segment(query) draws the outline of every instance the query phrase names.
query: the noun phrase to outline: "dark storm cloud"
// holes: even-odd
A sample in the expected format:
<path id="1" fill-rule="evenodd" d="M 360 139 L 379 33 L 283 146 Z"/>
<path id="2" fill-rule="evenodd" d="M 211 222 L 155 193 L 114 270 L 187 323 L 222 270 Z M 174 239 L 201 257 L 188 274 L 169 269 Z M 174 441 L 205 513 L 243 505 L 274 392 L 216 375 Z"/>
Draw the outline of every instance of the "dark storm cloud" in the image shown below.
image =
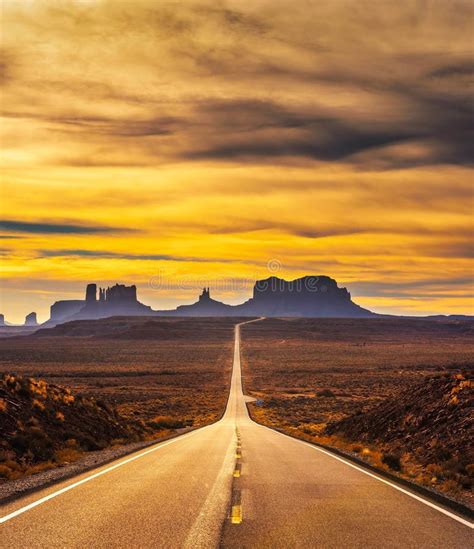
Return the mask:
<path id="1" fill-rule="evenodd" d="M 130 229 L 111 227 L 92 225 L 81 225 L 65 223 L 54 223 L 32 222 L 27 222 L 15 220 L 0 220 L 0 230 L 17 232 L 35 234 L 96 234 L 129 231 Z"/>
<path id="2" fill-rule="evenodd" d="M 423 134 L 409 129 L 371 126 L 370 124 L 356 124 L 344 117 L 337 117 L 320 108 L 298 110 L 289 108 L 271 101 L 248 100 L 229 102 L 217 101 L 198 107 L 196 116 L 202 125 L 207 124 L 212 130 L 207 141 L 211 141 L 211 146 L 200 150 L 196 139 L 195 149 L 182 153 L 185 158 L 205 158 L 221 160 L 238 160 L 247 158 L 302 157 L 320 160 L 340 160 L 364 150 L 421 137 Z"/>
<path id="3" fill-rule="evenodd" d="M 132 3 L 108 1 L 70 7 L 40 3 L 35 17 L 27 17 L 20 9 L 12 19 L 38 41 L 19 43 L 12 34 L 12 49 L 26 69 L 18 81 L 21 106 L 4 114 L 40 120 L 56 140 L 56 132 L 67 132 L 74 146 L 55 157 L 58 165 L 86 166 L 154 165 L 188 159 L 261 164 L 310 161 L 350 162 L 363 169 L 396 169 L 421 165 L 449 164 L 466 165 L 472 164 L 472 92 L 468 80 L 472 72 L 472 39 L 468 43 L 472 5 L 468 2 L 430 3 L 429 16 L 418 2 L 330 2 L 306 2 L 300 6 L 282 3 L 153 2 L 138 0 Z M 35 90 L 34 102 L 26 100 L 28 90 Z M 52 43 L 53 47 L 36 49 L 41 43 Z M 49 68 L 61 68 L 61 58 L 66 69 L 61 73 Z M 133 147 L 125 162 L 123 149 Z"/>
<path id="4" fill-rule="evenodd" d="M 132 118 L 121 120 L 105 117 L 35 114 L 8 112 L 3 115 L 12 118 L 31 118 L 49 123 L 55 131 L 72 132 L 114 138 L 106 144 L 117 151 L 127 145 L 123 139 L 130 141 L 141 154 L 126 161 L 131 165 L 146 164 L 181 159 L 205 159 L 236 162 L 249 160 L 266 163 L 276 159 L 283 161 L 287 158 L 327 161 L 349 161 L 361 164 L 370 169 L 371 157 L 357 158 L 361 153 L 372 152 L 379 155 L 381 164 L 376 167 L 395 168 L 445 163 L 471 166 L 474 157 L 472 117 L 474 113 L 472 103 L 466 98 L 410 89 L 404 96 L 413 113 L 410 119 L 365 120 L 352 120 L 349 112 L 339 112 L 315 105 L 297 108 L 266 100 L 209 100 L 197 103 L 190 111 L 179 116 L 156 115 L 142 119 Z M 384 147 L 401 144 L 424 145 L 426 150 L 421 157 L 385 152 Z M 110 164 L 109 160 L 103 161 L 100 156 L 89 155 L 80 159 L 80 164 L 90 165 Z M 170 149 L 164 150 L 155 142 L 143 141 L 142 138 L 167 138 Z M 116 156 L 112 164 L 121 165 L 120 156 Z M 393 93 L 402 93 L 394 87 Z"/>
<path id="5" fill-rule="evenodd" d="M 384 152 L 377 167 L 398 169 L 417 165 L 448 164 L 471 165 L 473 156 L 472 118 L 473 114 L 472 89 L 458 78 L 471 76 L 472 61 L 461 59 L 453 60 L 453 64 L 446 64 L 446 56 L 421 56 L 417 53 L 388 57 L 385 66 L 394 65 L 393 74 L 370 66 L 370 57 L 366 65 L 356 56 L 348 66 L 304 68 L 297 63 L 290 65 L 250 54 L 244 43 L 238 57 L 222 55 L 219 59 L 221 73 L 238 80 L 271 81 L 274 89 L 282 89 L 290 83 L 334 85 L 349 92 L 359 90 L 372 93 L 375 107 L 389 98 L 398 97 L 400 113 L 395 117 L 389 108 L 385 119 L 367 112 L 363 118 L 354 120 L 349 110 L 326 110 L 317 104 L 317 93 L 312 107 L 306 106 L 306 112 L 298 112 L 292 104 L 281 105 L 268 101 L 238 99 L 224 104 L 218 100 L 201 109 L 208 112 L 210 122 L 221 139 L 216 143 L 212 143 L 212 134 L 205 134 L 211 141 L 208 148 L 195 147 L 183 153 L 185 158 L 239 161 L 250 159 L 262 161 L 285 157 L 291 157 L 321 160 L 351 160 L 370 168 L 373 159 L 369 154 L 359 159 L 352 158 L 357 153 L 382 149 L 400 143 L 425 146 L 424 153 L 417 157 L 404 153 Z M 272 135 L 256 136 L 250 132 L 261 131 L 263 127 L 276 130 Z M 296 131 L 285 134 L 280 131 L 290 128 Z M 402 63 L 409 69 L 403 72 L 399 70 Z M 430 65 L 430 69 L 423 72 L 424 63 Z M 306 52 L 313 49 L 309 43 Z M 240 135 L 246 129 L 249 135 Z"/>
<path id="6" fill-rule="evenodd" d="M 385 167 L 394 168 L 445 163 L 464 165 L 471 165 L 474 157 L 473 140 L 473 122 L 474 108 L 472 97 L 464 90 L 434 89 L 424 84 L 423 78 L 409 82 L 404 81 L 380 82 L 377 78 L 358 81 L 358 76 L 350 74 L 344 77 L 335 73 L 324 78 L 349 88 L 358 85 L 378 94 L 378 99 L 383 101 L 385 95 L 399 97 L 405 112 L 398 117 L 388 116 L 384 118 L 371 117 L 369 113 L 362 119 L 355 120 L 351 115 L 350 111 L 324 108 L 315 101 L 313 105 L 299 108 L 266 100 L 237 100 L 231 101 L 209 100 L 207 104 L 197 106 L 194 116 L 191 120 L 198 123 L 196 133 L 199 134 L 199 126 L 208 125 L 210 131 L 205 134 L 209 147 L 200 148 L 198 139 L 192 141 L 193 149 L 182 153 L 185 158 L 224 160 L 244 160 L 249 158 L 268 159 L 279 157 L 299 157 L 324 161 L 355 160 L 354 156 L 365 151 L 381 149 L 391 145 L 424 145 L 424 154 L 418 157 L 405 154 L 384 153 Z M 466 65 L 460 67 L 440 67 L 439 74 L 467 70 Z M 364 157 L 361 162 L 370 167 L 370 158 Z M 278 81 L 278 71 L 274 77 Z M 431 75 L 438 73 L 432 70 Z"/>
<path id="7" fill-rule="evenodd" d="M 302 159 L 326 161 L 352 161 L 370 169 L 371 157 L 366 155 L 359 158 L 362 153 L 379 155 L 380 162 L 376 167 L 395 168 L 446 163 L 471 166 L 473 157 L 472 103 L 465 98 L 423 90 L 407 90 L 394 87 L 391 93 L 402 94 L 411 115 L 409 119 L 353 120 L 349 113 L 321 107 L 317 104 L 298 108 L 266 100 L 213 100 L 199 101 L 187 112 L 179 116 L 156 115 L 151 118 L 118 120 L 86 117 L 49 117 L 49 122 L 56 124 L 66 132 L 69 128 L 86 133 L 114 137 L 116 147 L 126 146 L 120 139 L 130 139 L 145 155 L 145 163 L 176 159 L 205 159 L 236 162 L 249 160 L 266 163 L 276 159 Z M 419 145 L 424 145 L 424 153 L 419 157 L 403 154 L 396 154 L 384 148 L 396 145 Z M 170 152 L 159 147 L 157 142 L 140 142 L 143 137 L 167 138 L 171 148 Z M 91 157 L 87 162 L 97 165 L 97 159 Z M 137 162 L 143 162 L 140 155 Z"/>

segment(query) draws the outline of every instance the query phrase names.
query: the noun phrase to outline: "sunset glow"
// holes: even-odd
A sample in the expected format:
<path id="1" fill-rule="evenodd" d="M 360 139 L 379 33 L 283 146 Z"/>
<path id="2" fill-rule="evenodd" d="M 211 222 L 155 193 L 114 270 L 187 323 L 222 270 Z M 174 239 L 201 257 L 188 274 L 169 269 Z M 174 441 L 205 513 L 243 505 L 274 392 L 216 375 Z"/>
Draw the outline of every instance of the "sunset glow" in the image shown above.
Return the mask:
<path id="1" fill-rule="evenodd" d="M 140 301 L 161 309 L 194 300 L 201 285 L 211 286 L 215 297 L 231 304 L 248 298 L 255 278 L 268 276 L 272 265 L 288 280 L 307 274 L 327 274 L 349 289 L 358 304 L 378 312 L 403 314 L 472 314 L 472 135 L 472 3 L 467 1 L 420 2 L 351 2 L 344 0 L 294 3 L 286 0 L 209 2 L 91 1 L 2 1 L 3 32 L 0 65 L 2 69 L 2 311 L 9 322 L 20 322 L 33 310 L 45 321 L 52 301 L 82 297 L 86 283 L 137 283 Z"/>

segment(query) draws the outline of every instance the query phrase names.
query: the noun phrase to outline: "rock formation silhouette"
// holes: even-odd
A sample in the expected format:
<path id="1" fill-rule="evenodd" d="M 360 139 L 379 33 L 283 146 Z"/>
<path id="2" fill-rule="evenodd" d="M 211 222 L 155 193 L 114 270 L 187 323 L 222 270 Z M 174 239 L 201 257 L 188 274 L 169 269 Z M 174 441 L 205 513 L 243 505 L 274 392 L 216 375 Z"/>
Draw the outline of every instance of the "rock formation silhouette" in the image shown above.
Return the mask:
<path id="1" fill-rule="evenodd" d="M 203 288 L 202 294 L 199 297 L 199 302 L 201 303 L 205 303 L 211 301 L 210 294 L 210 289 L 209 287 L 207 288 Z"/>
<path id="2" fill-rule="evenodd" d="M 37 316 L 36 312 L 32 312 L 27 315 L 26 314 L 24 326 L 38 326 Z"/>
<path id="3" fill-rule="evenodd" d="M 2 314 L 0 314 L 0 326 L 6 326 L 5 319 L 4 315 Z"/>
<path id="4" fill-rule="evenodd" d="M 257 281 L 254 286 L 252 298 L 240 305 L 231 306 L 210 298 L 210 288 L 204 288 L 197 302 L 191 305 L 179 306 L 175 311 L 159 311 L 156 313 L 172 316 L 241 316 L 328 317 L 365 318 L 377 316 L 376 314 L 355 304 L 346 288 L 339 288 L 335 280 L 326 276 L 307 276 L 290 282 L 274 276 L 269 278 Z"/>
<path id="5" fill-rule="evenodd" d="M 97 297 L 97 285 L 93 283 L 87 285 L 86 290 L 86 294 L 85 301 L 86 305 L 91 305 L 96 303 Z"/>
<path id="6" fill-rule="evenodd" d="M 209 286 L 204 288 L 195 304 L 178 306 L 175 310 L 155 311 L 138 301 L 136 285 L 128 286 L 119 283 L 107 288 L 98 288 L 96 283 L 87 284 L 85 300 L 57 301 L 51 308 L 51 317 L 46 325 L 52 325 L 72 320 L 102 318 L 112 316 L 193 316 L 198 317 L 221 316 L 275 316 L 298 317 L 347 317 L 352 318 L 372 317 L 377 315 L 359 306 L 352 301 L 350 293 L 344 288 L 339 288 L 335 280 L 327 276 L 307 276 L 290 282 L 275 276 L 255 282 L 252 297 L 243 304 L 234 306 L 212 299 Z"/>
<path id="7" fill-rule="evenodd" d="M 61 322 L 79 312 L 83 308 L 85 304 L 85 300 L 63 300 L 55 302 L 51 307 L 50 310 L 50 321 L 57 323 Z"/>
<path id="8" fill-rule="evenodd" d="M 51 307 L 51 318 L 43 325 L 50 326 L 74 320 L 98 319 L 114 316 L 165 316 L 169 317 L 190 316 L 198 317 L 227 316 L 254 317 L 258 316 L 275 317 L 302 317 L 323 318 L 327 317 L 356 318 L 386 317 L 391 315 L 381 315 L 361 307 L 352 301 L 351 295 L 346 288 L 340 288 L 335 279 L 324 275 L 318 276 L 306 276 L 295 280 L 289 281 L 274 276 L 256 281 L 251 298 L 239 305 L 229 305 L 211 298 L 210 287 L 205 287 L 196 302 L 190 305 L 182 305 L 173 310 L 155 310 L 138 301 L 136 285 L 128 286 L 120 284 L 105 288 L 98 287 L 95 283 L 87 284 L 85 300 L 64 300 L 55 302 Z M 30 313 L 25 321 L 25 326 L 37 326 L 36 313 Z M 458 315 L 450 317 L 442 316 L 424 317 L 433 320 L 444 318 L 469 319 L 473 317 Z M 0 325 L 8 325 L 1 314 Z"/>
<path id="9" fill-rule="evenodd" d="M 159 312 L 157 313 L 164 313 L 171 316 L 199 316 L 203 317 L 216 316 L 235 316 L 234 307 L 215 300 L 210 297 L 210 288 L 204 288 L 197 302 L 191 305 L 186 305 L 178 306 L 175 311 Z"/>
<path id="10" fill-rule="evenodd" d="M 253 297 L 245 303 L 235 307 L 236 312 L 246 316 L 279 316 L 302 317 L 372 317 L 376 315 L 370 311 L 359 306 L 352 301 L 350 293 L 344 288 L 339 288 L 336 281 L 330 277 L 321 275 L 322 276 L 306 276 L 292 281 L 288 281 L 274 276 L 256 282 L 253 291 Z"/>
<path id="11" fill-rule="evenodd" d="M 119 284 L 106 288 L 98 288 L 96 283 L 89 283 L 86 288 L 85 300 L 63 300 L 55 302 L 51 307 L 50 319 L 44 325 L 51 326 L 61 323 L 73 320 L 86 319 L 95 319 L 113 316 L 144 316 L 157 314 L 150 307 L 140 303 L 137 299 L 137 289 L 135 285 L 129 286 Z"/>

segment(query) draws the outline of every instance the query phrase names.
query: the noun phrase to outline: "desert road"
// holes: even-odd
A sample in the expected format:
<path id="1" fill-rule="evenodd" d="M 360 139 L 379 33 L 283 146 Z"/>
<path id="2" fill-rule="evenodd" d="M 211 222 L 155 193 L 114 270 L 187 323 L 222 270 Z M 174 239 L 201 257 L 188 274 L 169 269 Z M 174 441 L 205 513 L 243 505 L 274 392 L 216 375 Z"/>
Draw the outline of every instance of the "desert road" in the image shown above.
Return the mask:
<path id="1" fill-rule="evenodd" d="M 156 445 L 5 505 L 0 510 L 0 548 L 64 547 L 99 548 L 105 547 L 150 548 L 208 547 L 337 548 L 348 547 L 465 548 L 473 545 L 473 528 L 468 521 L 363 469 L 327 452 L 254 423 L 248 416 L 242 389 L 240 358 L 240 324 L 235 329 L 234 361 L 230 394 L 225 414 L 219 422 Z"/>

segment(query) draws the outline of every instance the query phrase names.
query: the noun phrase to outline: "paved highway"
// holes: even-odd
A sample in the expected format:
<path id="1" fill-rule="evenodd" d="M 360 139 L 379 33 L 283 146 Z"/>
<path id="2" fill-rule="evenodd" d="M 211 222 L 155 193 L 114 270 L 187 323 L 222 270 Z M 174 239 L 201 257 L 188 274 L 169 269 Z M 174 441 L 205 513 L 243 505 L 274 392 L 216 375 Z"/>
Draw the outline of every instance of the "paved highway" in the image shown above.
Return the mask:
<path id="1" fill-rule="evenodd" d="M 242 390 L 240 360 L 240 324 L 235 331 L 234 362 L 230 394 L 225 414 L 219 422 L 141 451 L 95 470 L 5 505 L 0 510 L 0 548 L 63 547 L 99 548 L 104 547 L 145 548 L 204 547 L 341 548 L 350 547 L 465 548 L 473 545 L 473 527 L 465 520 L 329 453 L 256 424 L 248 416 Z"/>

